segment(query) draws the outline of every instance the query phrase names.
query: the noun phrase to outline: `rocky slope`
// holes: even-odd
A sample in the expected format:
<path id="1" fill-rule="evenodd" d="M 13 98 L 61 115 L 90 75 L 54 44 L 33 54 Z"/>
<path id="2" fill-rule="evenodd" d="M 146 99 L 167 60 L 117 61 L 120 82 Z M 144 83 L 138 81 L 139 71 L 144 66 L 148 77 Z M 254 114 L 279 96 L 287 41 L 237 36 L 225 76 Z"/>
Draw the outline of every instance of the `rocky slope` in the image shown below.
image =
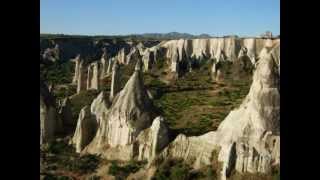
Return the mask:
<path id="1" fill-rule="evenodd" d="M 274 53 L 278 52 L 279 45 L 275 43 L 273 44 L 266 44 L 259 56 L 259 60 L 253 78 L 253 82 L 249 93 L 239 108 L 231 111 L 224 121 L 220 125 L 217 131 L 210 132 L 204 135 L 197 137 L 187 137 L 183 135 L 179 135 L 163 152 L 164 157 L 169 157 L 183 158 L 187 162 L 191 163 L 196 168 L 210 164 L 211 152 L 217 147 L 221 148 L 219 155 L 219 161 L 223 162 L 223 167 L 221 173 L 222 180 L 229 176 L 231 171 L 235 168 L 238 172 L 263 173 L 270 173 L 272 165 L 280 164 L 280 94 L 279 85 L 280 75 L 278 70 L 279 66 L 276 61 L 281 59 L 272 58 Z"/>

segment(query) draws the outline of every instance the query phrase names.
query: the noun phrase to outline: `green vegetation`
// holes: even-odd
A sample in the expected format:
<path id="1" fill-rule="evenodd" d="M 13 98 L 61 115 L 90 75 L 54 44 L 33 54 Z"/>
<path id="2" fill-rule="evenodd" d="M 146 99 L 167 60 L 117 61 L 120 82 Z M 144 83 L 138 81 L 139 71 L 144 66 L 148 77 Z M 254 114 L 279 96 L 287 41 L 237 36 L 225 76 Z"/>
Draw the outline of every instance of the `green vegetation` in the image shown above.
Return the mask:
<path id="1" fill-rule="evenodd" d="M 116 161 L 112 161 L 110 166 L 109 169 L 109 174 L 110 174 L 116 177 L 116 179 L 125 179 L 130 173 L 134 173 L 136 172 L 145 165 L 146 162 L 140 161 L 142 162 L 134 161 L 133 160 L 121 166 L 117 165 L 120 163 Z"/>
<path id="2" fill-rule="evenodd" d="M 188 135 L 199 135 L 216 129 L 220 123 L 229 113 L 233 109 L 239 106 L 249 91 L 251 81 L 247 80 L 235 81 L 228 79 L 223 84 L 219 84 L 212 82 L 208 73 L 210 68 L 206 68 L 207 64 L 206 64 L 199 69 L 196 69 L 191 72 L 186 74 L 173 84 L 166 86 L 162 84 L 157 86 L 154 91 L 161 93 L 156 95 L 155 104 L 161 111 L 161 112 L 166 119 L 170 127 Z M 150 85 L 155 81 L 159 81 L 158 78 L 154 78 L 156 80 L 149 80 L 153 78 L 148 75 L 148 81 Z"/>
<path id="3" fill-rule="evenodd" d="M 45 81 L 49 84 L 55 84 L 53 85 L 62 84 L 66 84 L 71 83 L 73 75 L 74 68 L 74 64 L 70 61 L 66 61 L 68 62 L 62 62 L 48 63 L 44 64 L 40 63 L 40 79 L 44 80 Z"/>
<path id="4" fill-rule="evenodd" d="M 183 180 L 188 180 L 190 176 L 190 173 L 191 167 L 183 162 L 182 160 L 170 159 L 169 160 L 165 160 L 164 162 L 160 164 L 157 170 L 152 179 L 155 180 L 164 180 L 168 179 Z"/>
<path id="5" fill-rule="evenodd" d="M 47 175 L 46 178 L 58 178 L 55 174 L 59 173 L 66 172 L 77 174 L 87 174 L 95 172 L 100 162 L 100 157 L 93 155 L 85 155 L 81 156 L 75 152 L 74 148 L 68 144 L 64 141 L 54 141 L 54 142 L 44 145 L 40 149 L 41 173 L 42 174 Z M 67 178 L 61 176 L 60 178 Z"/>
<path id="6" fill-rule="evenodd" d="M 81 109 L 85 106 L 88 105 L 90 105 L 95 98 L 96 98 L 99 93 L 99 91 L 95 90 L 86 90 L 88 91 L 83 91 L 78 94 L 72 96 L 70 99 L 71 108 L 72 114 L 73 119 L 77 119 Z"/>

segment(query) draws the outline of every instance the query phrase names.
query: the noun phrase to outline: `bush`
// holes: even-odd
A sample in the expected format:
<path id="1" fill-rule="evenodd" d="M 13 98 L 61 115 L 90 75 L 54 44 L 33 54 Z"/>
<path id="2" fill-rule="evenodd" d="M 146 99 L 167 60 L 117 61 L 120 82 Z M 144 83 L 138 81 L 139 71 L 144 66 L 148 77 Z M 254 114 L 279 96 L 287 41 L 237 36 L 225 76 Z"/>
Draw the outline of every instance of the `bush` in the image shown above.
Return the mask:
<path id="1" fill-rule="evenodd" d="M 68 170 L 73 171 L 77 171 L 81 173 L 87 173 L 94 172 L 96 168 L 97 169 L 100 162 L 100 158 L 98 156 L 92 155 L 86 155 L 79 157 L 72 160 L 64 163 L 66 166 Z"/>
<path id="2" fill-rule="evenodd" d="M 108 173 L 112 175 L 117 177 L 115 178 L 119 178 L 121 179 L 126 178 L 130 173 L 134 173 L 138 171 L 146 162 L 129 161 L 128 163 L 123 166 L 119 166 L 117 161 L 112 161 Z"/>
<path id="3" fill-rule="evenodd" d="M 191 175 L 190 173 L 191 167 L 183 162 L 183 160 L 171 159 L 169 160 L 165 160 L 159 167 L 154 175 L 155 176 L 151 179 L 158 180 L 174 179 L 177 180 L 185 180 L 189 179 Z"/>

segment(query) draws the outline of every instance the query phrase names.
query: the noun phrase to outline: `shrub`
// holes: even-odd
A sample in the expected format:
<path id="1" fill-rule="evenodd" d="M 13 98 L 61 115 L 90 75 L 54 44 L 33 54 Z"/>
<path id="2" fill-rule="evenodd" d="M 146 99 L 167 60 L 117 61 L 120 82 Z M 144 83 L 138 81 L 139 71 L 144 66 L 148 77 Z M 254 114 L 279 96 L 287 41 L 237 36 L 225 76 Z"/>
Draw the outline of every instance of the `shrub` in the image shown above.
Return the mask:
<path id="1" fill-rule="evenodd" d="M 138 171 L 146 162 L 130 161 L 126 164 L 123 166 L 119 166 L 117 161 L 112 161 L 110 166 L 109 169 L 109 174 L 110 174 L 117 177 L 115 178 L 126 178 L 130 173 L 134 173 Z"/>

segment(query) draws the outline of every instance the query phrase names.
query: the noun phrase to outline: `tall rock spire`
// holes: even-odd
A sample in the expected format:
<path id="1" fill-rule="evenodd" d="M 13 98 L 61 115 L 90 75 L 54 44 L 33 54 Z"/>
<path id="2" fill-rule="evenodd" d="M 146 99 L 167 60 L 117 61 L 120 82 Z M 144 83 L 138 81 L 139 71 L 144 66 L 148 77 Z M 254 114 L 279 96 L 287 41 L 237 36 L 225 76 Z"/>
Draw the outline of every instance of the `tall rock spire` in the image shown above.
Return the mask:
<path id="1" fill-rule="evenodd" d="M 86 149 L 90 153 L 99 153 L 103 154 L 108 158 L 114 159 L 116 158 L 124 160 L 128 160 L 132 158 L 135 152 L 132 149 L 134 145 L 134 142 L 141 131 L 151 126 L 152 122 L 156 115 L 154 107 L 147 93 L 145 86 L 144 86 L 141 72 L 142 64 L 141 59 L 139 59 L 135 67 L 135 71 L 128 81 L 125 86 L 113 100 L 112 104 L 105 117 L 101 121 L 101 125 L 98 129 L 96 136 Z"/>
<path id="2" fill-rule="evenodd" d="M 121 86 L 120 88 L 120 79 L 119 66 L 118 61 L 115 61 L 112 68 L 112 79 L 111 84 L 110 95 L 109 99 L 111 103 L 112 101 L 115 96 L 120 90 Z"/>

